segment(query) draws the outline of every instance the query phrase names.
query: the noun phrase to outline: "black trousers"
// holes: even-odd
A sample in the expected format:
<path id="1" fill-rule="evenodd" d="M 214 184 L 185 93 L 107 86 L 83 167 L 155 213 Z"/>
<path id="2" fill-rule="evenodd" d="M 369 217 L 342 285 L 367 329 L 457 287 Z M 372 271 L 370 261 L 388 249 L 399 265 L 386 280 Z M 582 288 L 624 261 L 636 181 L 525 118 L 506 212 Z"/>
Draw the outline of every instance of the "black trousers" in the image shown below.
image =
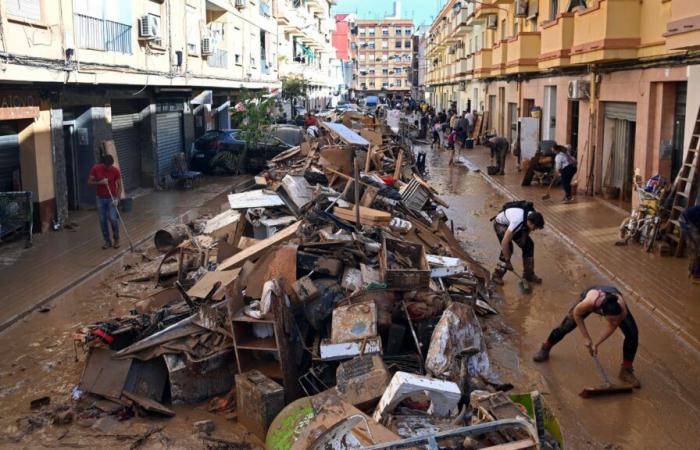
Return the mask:
<path id="1" fill-rule="evenodd" d="M 630 362 L 634 361 L 638 346 L 638 329 L 635 321 L 629 309 L 626 316 L 619 327 L 624 336 L 623 349 L 623 361 Z M 558 343 L 569 333 L 574 330 L 577 326 L 573 316 L 573 307 L 558 327 L 553 330 L 550 334 L 547 341 L 550 347 Z M 584 318 L 588 316 L 587 314 Z"/>
<path id="2" fill-rule="evenodd" d="M 521 248 L 523 260 L 534 257 L 534 243 L 527 233 L 521 231 L 514 234 L 513 238 L 509 244 L 509 250 L 512 256 L 513 250 L 513 240 Z M 494 219 L 494 229 L 498 239 L 499 243 L 501 243 L 507 230 L 508 226 L 499 224 Z M 499 259 L 503 260 L 503 253 L 501 252 Z"/>
<path id="3" fill-rule="evenodd" d="M 566 197 L 568 198 L 572 197 L 572 193 L 571 182 L 573 178 L 577 171 L 577 167 L 570 164 L 562 169 L 560 172 L 562 185 L 565 192 Z"/>

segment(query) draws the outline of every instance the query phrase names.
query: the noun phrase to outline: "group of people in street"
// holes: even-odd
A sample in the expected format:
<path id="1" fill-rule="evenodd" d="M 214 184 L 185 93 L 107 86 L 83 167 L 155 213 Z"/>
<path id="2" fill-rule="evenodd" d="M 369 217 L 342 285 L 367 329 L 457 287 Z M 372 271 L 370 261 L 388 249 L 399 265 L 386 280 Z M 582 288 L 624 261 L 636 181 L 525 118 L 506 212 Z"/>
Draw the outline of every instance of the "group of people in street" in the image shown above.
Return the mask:
<path id="1" fill-rule="evenodd" d="M 431 146 L 438 148 L 444 148 L 450 151 L 449 165 L 454 164 L 456 155 L 460 149 L 468 148 L 467 142 L 473 134 L 476 122 L 476 114 L 469 109 L 460 114 L 454 109 L 447 111 L 443 110 L 438 112 L 432 107 L 427 107 L 421 109 L 419 123 L 419 138 L 423 139 L 427 138 L 428 129 L 430 129 L 432 139 Z"/>

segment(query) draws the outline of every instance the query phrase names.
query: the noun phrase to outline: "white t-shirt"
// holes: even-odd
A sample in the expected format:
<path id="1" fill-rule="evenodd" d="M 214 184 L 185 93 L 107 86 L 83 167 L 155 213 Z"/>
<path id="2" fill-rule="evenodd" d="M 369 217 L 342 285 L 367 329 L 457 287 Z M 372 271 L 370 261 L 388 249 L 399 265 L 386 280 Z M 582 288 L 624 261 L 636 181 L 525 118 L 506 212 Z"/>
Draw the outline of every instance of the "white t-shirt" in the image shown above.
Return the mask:
<path id="1" fill-rule="evenodd" d="M 555 167 L 557 171 L 561 171 L 564 168 L 570 165 L 568 155 L 564 152 L 562 151 L 558 153 L 557 154 L 555 158 Z"/>
<path id="2" fill-rule="evenodd" d="M 509 230 L 513 232 L 524 222 L 524 210 L 521 208 L 509 208 L 504 211 L 500 212 L 495 219 L 496 223 L 503 225 L 507 225 Z"/>

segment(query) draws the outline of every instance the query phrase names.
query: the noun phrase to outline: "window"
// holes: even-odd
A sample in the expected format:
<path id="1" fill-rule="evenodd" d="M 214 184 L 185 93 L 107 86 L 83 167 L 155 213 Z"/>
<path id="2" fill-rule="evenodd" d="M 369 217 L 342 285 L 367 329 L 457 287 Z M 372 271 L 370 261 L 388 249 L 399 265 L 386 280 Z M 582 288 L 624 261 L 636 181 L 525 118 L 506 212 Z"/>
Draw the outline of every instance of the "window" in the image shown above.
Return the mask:
<path id="1" fill-rule="evenodd" d="M 234 27 L 234 33 L 235 39 L 233 39 L 234 53 L 234 63 L 238 66 L 242 66 L 242 55 L 243 49 L 242 38 L 241 40 L 242 35 L 241 28 L 237 27 Z"/>
<path id="2" fill-rule="evenodd" d="M 388 55 L 382 55 L 381 60 L 381 61 L 386 62 L 388 59 Z"/>
<path id="3" fill-rule="evenodd" d="M 366 55 L 362 54 L 360 55 L 359 56 L 359 60 L 361 61 L 365 61 L 365 56 Z"/>
<path id="4" fill-rule="evenodd" d="M 370 54 L 369 56 L 368 54 L 368 59 L 369 61 L 373 61 L 375 60 L 375 56 L 374 54 Z"/>
<path id="5" fill-rule="evenodd" d="M 410 28 L 405 28 L 404 30 L 404 34 L 408 36 L 410 36 L 412 33 L 412 29 Z"/>
<path id="6" fill-rule="evenodd" d="M 189 55 L 196 55 L 198 54 L 200 34 L 199 27 L 199 16 L 196 8 L 186 4 L 186 16 L 187 38 L 187 50 Z"/>
<path id="7" fill-rule="evenodd" d="M 500 29 L 501 33 L 501 40 L 502 40 L 506 39 L 507 35 L 506 28 L 506 19 L 502 19 L 501 21 L 501 25 Z"/>
<path id="8" fill-rule="evenodd" d="M 81 48 L 130 54 L 132 50 L 132 42 L 131 9 L 129 4 L 116 6 L 116 4 L 102 0 L 74 0 L 74 33 L 77 47 Z M 153 8 L 149 8 L 150 16 L 159 21 L 160 17 L 160 6 L 154 4 Z M 161 39 L 157 38 L 154 43 L 159 44 Z M 24 5 L 24 0 L 18 3 Z"/>
<path id="9" fill-rule="evenodd" d="M 353 49 L 357 49 L 357 44 L 354 42 L 351 43 L 351 48 Z"/>
<path id="10" fill-rule="evenodd" d="M 559 7 L 558 6 L 558 0 L 550 0 L 550 4 L 549 19 L 551 20 L 555 20 L 557 16 Z"/>
<path id="11" fill-rule="evenodd" d="M 5 0 L 7 14 L 15 17 L 34 22 L 42 22 L 41 5 L 41 0 Z"/>
<path id="12" fill-rule="evenodd" d="M 382 47 L 383 49 L 387 49 L 388 47 L 388 41 L 382 41 Z"/>
<path id="13" fill-rule="evenodd" d="M 396 80 L 395 84 L 397 87 L 401 87 L 402 85 L 402 81 L 400 80 Z"/>
<path id="14" fill-rule="evenodd" d="M 519 31 L 519 20 L 516 18 L 513 23 L 513 36 L 517 36 Z"/>
<path id="15" fill-rule="evenodd" d="M 402 29 L 399 27 L 398 26 L 395 30 L 395 34 L 398 36 L 400 36 L 402 32 Z"/>
<path id="16" fill-rule="evenodd" d="M 375 34 L 375 30 L 374 28 L 370 28 L 368 29 L 368 33 L 370 36 L 374 36 Z"/>
<path id="17" fill-rule="evenodd" d="M 401 57 L 400 55 L 396 55 L 395 57 L 395 61 L 397 62 L 401 62 Z"/>
<path id="18" fill-rule="evenodd" d="M 367 31 L 366 28 L 359 28 L 359 33 L 360 35 L 364 35 L 366 32 Z"/>
<path id="19" fill-rule="evenodd" d="M 260 0 L 259 10 L 260 14 L 264 17 L 271 17 L 271 8 L 269 2 L 269 0 Z"/>
<path id="20" fill-rule="evenodd" d="M 382 70 L 382 74 L 384 75 L 388 75 L 388 68 L 383 68 Z"/>
<path id="21" fill-rule="evenodd" d="M 404 61 L 411 61 L 411 55 L 404 55 L 403 57 Z"/>
<path id="22" fill-rule="evenodd" d="M 369 69 L 369 74 L 371 75 L 375 75 L 375 71 L 376 73 L 375 69 Z"/>
<path id="23" fill-rule="evenodd" d="M 368 45 L 368 48 L 371 49 L 375 49 L 375 44 L 374 42 L 370 42 Z"/>
<path id="24" fill-rule="evenodd" d="M 235 64 L 240 66 L 241 64 L 241 55 L 237 53 L 234 56 L 234 60 Z"/>
<path id="25" fill-rule="evenodd" d="M 383 88 L 387 88 L 389 86 L 389 82 L 383 82 L 382 85 Z"/>
<path id="26" fill-rule="evenodd" d="M 389 29 L 387 28 L 383 28 L 382 31 L 382 35 L 384 36 L 388 36 L 389 34 Z"/>
<path id="27" fill-rule="evenodd" d="M 375 81 L 370 81 L 369 84 L 370 87 L 375 87 Z"/>
<path id="28" fill-rule="evenodd" d="M 411 48 L 411 42 L 410 40 L 406 40 L 404 43 L 404 48 Z"/>
<path id="29" fill-rule="evenodd" d="M 402 44 L 400 40 L 396 40 L 398 41 L 395 41 L 395 48 L 401 48 L 401 44 Z"/>

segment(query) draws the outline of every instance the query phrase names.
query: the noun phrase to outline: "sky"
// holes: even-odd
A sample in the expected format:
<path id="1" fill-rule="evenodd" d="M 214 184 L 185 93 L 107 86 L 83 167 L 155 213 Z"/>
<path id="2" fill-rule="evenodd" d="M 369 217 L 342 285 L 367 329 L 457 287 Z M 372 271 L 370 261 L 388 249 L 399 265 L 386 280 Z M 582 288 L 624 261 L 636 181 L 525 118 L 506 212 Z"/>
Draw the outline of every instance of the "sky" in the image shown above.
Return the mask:
<path id="1" fill-rule="evenodd" d="M 338 0 L 337 5 L 333 8 L 332 13 L 356 13 L 359 19 L 370 19 L 383 18 L 384 16 L 391 15 L 393 11 L 393 0 Z M 401 14 L 402 18 L 413 19 L 415 25 L 430 24 L 433 20 L 439 10 L 445 2 L 445 0 L 401 0 Z"/>

